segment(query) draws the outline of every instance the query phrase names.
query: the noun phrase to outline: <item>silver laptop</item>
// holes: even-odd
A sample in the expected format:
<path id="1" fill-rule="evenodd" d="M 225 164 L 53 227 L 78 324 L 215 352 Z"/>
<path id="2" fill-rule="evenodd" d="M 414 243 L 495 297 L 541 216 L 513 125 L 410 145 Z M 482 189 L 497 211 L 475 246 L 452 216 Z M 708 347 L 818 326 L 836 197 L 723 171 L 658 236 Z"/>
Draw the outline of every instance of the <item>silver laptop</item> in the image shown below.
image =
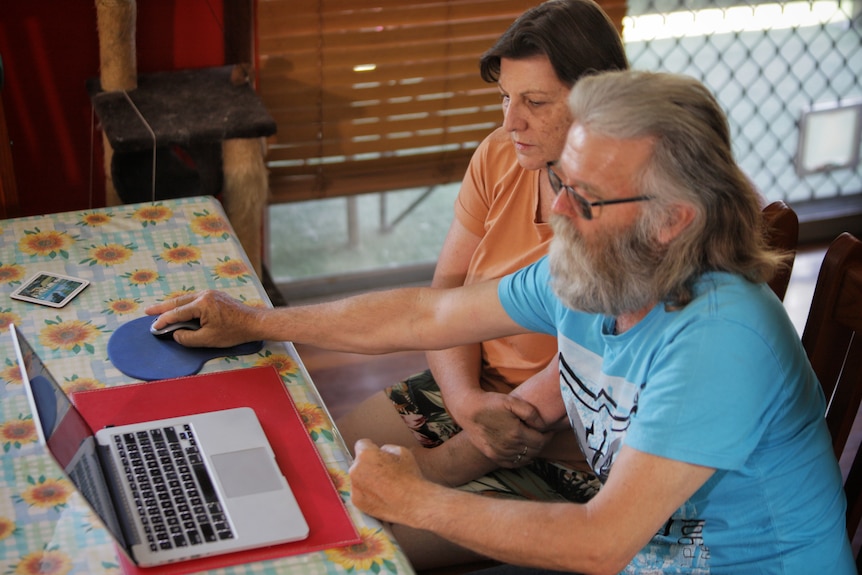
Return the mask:
<path id="1" fill-rule="evenodd" d="M 9 328 L 39 438 L 133 562 L 144 567 L 306 539 L 309 529 L 286 480 L 275 462 L 274 454 L 252 408 L 239 408 L 101 429 L 95 435 L 29 344 L 13 325 Z"/>

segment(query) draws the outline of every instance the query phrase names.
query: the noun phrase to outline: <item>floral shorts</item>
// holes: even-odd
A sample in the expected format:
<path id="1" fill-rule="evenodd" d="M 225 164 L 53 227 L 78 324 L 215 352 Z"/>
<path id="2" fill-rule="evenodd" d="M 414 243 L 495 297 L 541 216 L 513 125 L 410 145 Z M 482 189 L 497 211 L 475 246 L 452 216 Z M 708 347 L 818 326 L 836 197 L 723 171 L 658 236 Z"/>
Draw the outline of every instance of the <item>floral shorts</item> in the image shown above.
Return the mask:
<path id="1" fill-rule="evenodd" d="M 569 468 L 558 463 L 538 459 L 519 469 L 500 469 L 464 485 L 459 489 L 495 496 L 534 500 L 567 500 L 575 502 L 585 502 L 592 498 L 602 485 L 594 475 Z M 408 378 L 385 391 L 406 424 L 421 445 L 428 448 L 436 447 L 462 430 L 446 410 L 440 390 L 430 371 L 430 369 Z"/>

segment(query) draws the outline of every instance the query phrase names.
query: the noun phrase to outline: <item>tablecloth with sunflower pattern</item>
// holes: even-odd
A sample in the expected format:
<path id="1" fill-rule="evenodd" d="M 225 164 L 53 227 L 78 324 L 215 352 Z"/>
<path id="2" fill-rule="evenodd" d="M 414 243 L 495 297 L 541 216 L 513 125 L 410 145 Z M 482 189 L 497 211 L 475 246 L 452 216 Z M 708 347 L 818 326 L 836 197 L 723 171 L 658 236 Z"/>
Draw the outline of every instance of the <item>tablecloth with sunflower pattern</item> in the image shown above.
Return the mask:
<path id="1" fill-rule="evenodd" d="M 218 201 L 211 197 L 196 197 L 0 221 L 0 376 L 0 445 L 3 449 L 0 476 L 0 575 L 41 573 L 50 575 L 120 573 L 119 562 L 108 534 L 44 449 L 39 445 L 8 332 L 8 324 L 15 323 L 67 392 L 120 385 L 131 381 L 109 363 L 106 347 L 111 334 L 122 324 L 143 315 L 145 306 L 188 292 L 209 288 L 221 289 L 252 306 L 270 306 L 269 299 L 249 263 Z M 258 354 L 212 360 L 203 367 L 202 373 L 263 365 L 275 366 L 292 396 L 362 538 L 359 545 L 230 568 L 226 573 L 362 574 L 412 573 L 409 563 L 380 524 L 351 506 L 347 473 L 349 455 L 291 343 L 267 342 Z M 9 294 L 40 270 L 90 280 L 90 285 L 64 308 L 52 308 L 10 299 Z"/>

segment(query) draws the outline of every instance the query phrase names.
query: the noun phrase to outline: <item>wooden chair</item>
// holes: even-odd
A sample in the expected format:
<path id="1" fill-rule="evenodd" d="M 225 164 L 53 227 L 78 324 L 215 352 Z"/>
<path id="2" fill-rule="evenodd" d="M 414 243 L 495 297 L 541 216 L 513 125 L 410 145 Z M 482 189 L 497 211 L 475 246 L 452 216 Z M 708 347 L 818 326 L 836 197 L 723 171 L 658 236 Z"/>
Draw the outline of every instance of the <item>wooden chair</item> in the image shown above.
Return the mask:
<path id="1" fill-rule="evenodd" d="M 767 225 L 770 246 L 791 253 L 793 257 L 788 260 L 788 265 L 773 277 L 769 284 L 780 300 L 784 299 L 790 278 L 798 243 L 799 225 L 797 214 L 785 202 L 778 200 L 767 205 L 762 211 Z"/>
<path id="2" fill-rule="evenodd" d="M 856 536 L 862 515 L 862 457 L 860 457 L 860 450 L 857 450 L 844 486 L 845 493 L 847 500 L 847 507 L 846 518 L 848 533 L 856 555 L 856 561 L 857 571 L 862 573 L 862 552 L 859 552 L 859 548 L 862 547 Z"/>
<path id="3" fill-rule="evenodd" d="M 836 458 L 841 458 L 862 401 L 862 242 L 845 231 L 827 249 L 817 280 L 810 310 L 803 333 L 802 341 L 812 366 L 820 382 L 828 402 L 826 417 Z M 862 519 L 862 449 L 857 448 L 845 483 L 845 492 L 848 500 L 847 521 L 848 534 L 853 540 Z M 862 554 L 857 554 L 857 565 L 862 566 Z"/>

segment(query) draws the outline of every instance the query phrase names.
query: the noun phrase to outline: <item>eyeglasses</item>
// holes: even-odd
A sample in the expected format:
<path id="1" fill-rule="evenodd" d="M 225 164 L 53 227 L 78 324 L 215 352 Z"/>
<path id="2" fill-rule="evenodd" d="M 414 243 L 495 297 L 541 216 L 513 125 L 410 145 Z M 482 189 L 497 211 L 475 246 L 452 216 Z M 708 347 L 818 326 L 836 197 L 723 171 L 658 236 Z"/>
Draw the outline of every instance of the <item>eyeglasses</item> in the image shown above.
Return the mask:
<path id="1" fill-rule="evenodd" d="M 613 199 L 591 202 L 577 192 L 574 187 L 562 183 L 561 178 L 552 170 L 553 162 L 548 162 L 547 165 L 549 181 L 554 192 L 557 196 L 564 188 L 571 199 L 575 201 L 576 206 L 580 209 L 580 215 L 586 220 L 591 220 L 595 217 L 598 217 L 598 212 L 594 214 L 593 207 L 599 207 L 608 205 L 652 200 L 652 197 L 643 195 L 634 197 Z"/>

